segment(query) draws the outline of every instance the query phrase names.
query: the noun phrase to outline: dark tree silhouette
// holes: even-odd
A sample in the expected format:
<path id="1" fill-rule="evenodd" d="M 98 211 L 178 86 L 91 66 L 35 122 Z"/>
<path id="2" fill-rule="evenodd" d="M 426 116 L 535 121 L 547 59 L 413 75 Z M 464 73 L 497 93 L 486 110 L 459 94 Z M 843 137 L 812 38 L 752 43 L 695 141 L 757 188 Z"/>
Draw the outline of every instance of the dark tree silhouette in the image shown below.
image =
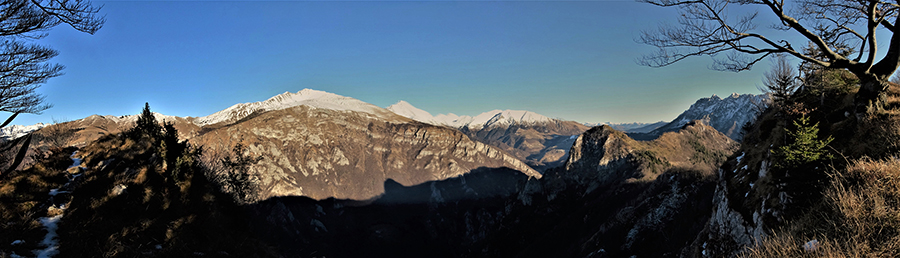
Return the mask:
<path id="1" fill-rule="evenodd" d="M 773 101 L 776 105 L 783 105 L 797 89 L 799 85 L 798 76 L 795 69 L 790 64 L 784 55 L 778 55 L 774 61 L 771 70 L 764 73 L 763 83 L 763 87 L 759 87 L 761 91 L 771 94 Z"/>
<path id="2" fill-rule="evenodd" d="M 748 69 L 761 60 L 773 54 L 782 53 L 823 68 L 845 69 L 856 75 L 860 80 L 861 87 L 856 102 L 860 107 L 878 98 L 888 87 L 888 79 L 900 65 L 900 34 L 894 33 L 897 28 L 900 1 L 850 0 L 800 0 L 786 3 L 782 0 L 638 0 L 659 6 L 678 8 L 681 14 L 676 25 L 661 25 L 657 31 L 645 31 L 638 41 L 659 48 L 657 53 L 644 56 L 639 62 L 644 65 L 655 67 L 665 66 L 693 56 L 710 56 L 715 59 L 713 69 L 737 72 Z M 758 32 L 756 20 L 758 12 L 747 13 L 748 7 L 760 7 L 780 22 L 770 27 L 780 30 L 791 31 L 800 35 L 813 45 L 815 52 L 796 49 L 786 40 L 770 38 Z M 878 60 L 878 47 L 876 35 L 878 31 L 889 33 L 891 37 L 886 54 Z"/>
<path id="3" fill-rule="evenodd" d="M 57 55 L 59 51 L 29 42 L 47 36 L 47 32 L 55 26 L 65 23 L 80 31 L 92 34 L 99 30 L 106 19 L 96 16 L 100 8 L 91 6 L 90 1 L 76 0 L 0 0 L 0 55 L 0 111 L 19 113 L 39 113 L 51 106 L 44 103 L 44 97 L 34 91 L 49 79 L 61 75 L 64 66 L 47 62 Z"/>

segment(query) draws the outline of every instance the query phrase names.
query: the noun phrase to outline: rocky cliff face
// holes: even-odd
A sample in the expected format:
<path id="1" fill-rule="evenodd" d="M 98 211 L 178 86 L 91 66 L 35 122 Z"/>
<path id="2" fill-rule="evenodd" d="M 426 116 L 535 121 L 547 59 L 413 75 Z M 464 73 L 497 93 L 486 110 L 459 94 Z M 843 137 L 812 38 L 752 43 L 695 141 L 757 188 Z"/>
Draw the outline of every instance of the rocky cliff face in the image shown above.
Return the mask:
<path id="1" fill-rule="evenodd" d="M 578 137 L 566 166 L 547 171 L 542 178 L 529 178 L 512 170 L 481 169 L 456 177 L 406 187 L 391 180 L 384 184 L 385 194 L 376 199 L 365 202 L 330 199 L 316 201 L 304 198 L 273 198 L 253 206 L 259 224 L 254 227 L 268 235 L 289 256 L 316 254 L 331 257 L 388 256 L 437 257 L 597 257 L 675 257 L 694 251 L 689 248 L 710 217 L 716 184 L 714 168 L 734 150 L 736 143 L 712 128 L 702 124 L 693 124 L 678 133 L 668 133 L 653 142 L 636 141 L 607 126 L 596 127 Z"/>
<path id="2" fill-rule="evenodd" d="M 191 141 L 212 149 L 227 150 L 237 143 L 246 145 L 250 155 L 261 156 L 262 160 L 250 169 L 259 177 L 262 186 L 261 197 L 284 196 L 306 196 L 316 199 L 322 199 L 330 197 L 363 200 L 372 198 L 384 193 L 383 183 L 390 179 L 407 186 L 459 176 L 481 167 L 507 167 L 521 171 L 527 175 L 537 177 L 542 176 L 514 157 L 494 147 L 472 140 L 456 130 L 415 122 L 400 116 L 373 115 L 369 113 L 309 107 L 305 105 L 267 112 L 206 132 Z"/>
<path id="3" fill-rule="evenodd" d="M 705 120 L 707 124 L 726 135 L 735 140 L 740 141 L 743 136 L 742 128 L 747 124 L 754 122 L 759 113 L 757 106 L 765 106 L 768 101 L 768 95 L 739 94 L 735 93 L 723 99 L 715 95 L 708 98 L 702 98 L 698 100 L 687 110 L 677 117 L 671 122 L 650 132 L 650 134 L 656 135 L 660 135 L 665 132 L 676 131 L 691 121 L 696 120 Z"/>

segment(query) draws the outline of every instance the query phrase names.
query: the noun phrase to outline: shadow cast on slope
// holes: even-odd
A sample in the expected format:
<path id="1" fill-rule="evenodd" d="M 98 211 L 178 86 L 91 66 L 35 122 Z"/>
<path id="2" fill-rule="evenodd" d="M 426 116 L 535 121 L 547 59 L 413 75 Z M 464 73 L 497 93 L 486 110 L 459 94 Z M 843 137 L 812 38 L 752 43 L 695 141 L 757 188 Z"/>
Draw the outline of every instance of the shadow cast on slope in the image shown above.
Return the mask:
<path id="1" fill-rule="evenodd" d="M 274 197 L 250 206 L 252 226 L 263 240 L 275 246 L 283 254 L 293 257 L 615 257 L 635 255 L 653 257 L 677 257 L 700 231 L 708 218 L 715 185 L 714 176 L 692 171 L 669 170 L 653 181 L 631 181 L 622 179 L 599 188 L 578 184 L 561 177 L 550 176 L 539 180 L 529 178 L 520 172 L 506 168 L 480 168 L 459 177 L 409 186 L 404 186 L 392 180 L 385 181 L 385 193 L 377 198 L 365 201 L 328 199 L 318 201 L 305 197 Z"/>
<path id="2" fill-rule="evenodd" d="M 518 171 L 507 168 L 491 168 L 481 167 L 459 177 L 438 181 L 433 181 L 411 186 L 404 186 L 389 178 L 384 184 L 385 193 L 373 200 L 342 200 L 331 198 L 317 201 L 307 197 L 275 197 L 252 205 L 253 227 L 259 235 L 290 256 L 309 257 L 456 257 L 467 256 L 468 247 L 494 232 L 509 199 L 522 189 L 529 177 Z M 476 236 L 466 240 L 464 236 Z"/>

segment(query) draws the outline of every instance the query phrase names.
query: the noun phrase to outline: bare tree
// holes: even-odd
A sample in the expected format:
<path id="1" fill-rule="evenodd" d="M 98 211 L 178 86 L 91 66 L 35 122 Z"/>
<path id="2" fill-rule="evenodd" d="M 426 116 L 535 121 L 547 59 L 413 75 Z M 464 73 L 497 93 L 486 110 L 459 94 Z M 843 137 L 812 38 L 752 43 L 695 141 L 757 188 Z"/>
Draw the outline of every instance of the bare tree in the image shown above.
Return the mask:
<path id="1" fill-rule="evenodd" d="M 56 50 L 29 42 L 46 36 L 48 31 L 58 25 L 65 23 L 80 31 L 92 34 L 98 30 L 106 20 L 102 17 L 96 17 L 100 8 L 92 7 L 89 1 L 79 0 L 0 0 L 0 55 L 0 111 L 19 113 L 39 113 L 51 106 L 44 103 L 44 97 L 34 91 L 49 79 L 61 75 L 64 66 L 47 62 L 58 54 Z"/>
<path id="2" fill-rule="evenodd" d="M 900 1 L 854 0 L 799 0 L 786 4 L 784 0 L 639 0 L 653 5 L 678 8 L 681 14 L 676 25 L 662 25 L 657 31 L 645 31 L 639 41 L 660 48 L 657 53 L 644 56 L 639 62 L 644 65 L 655 67 L 665 66 L 693 56 L 710 56 L 715 59 L 713 69 L 738 72 L 749 68 L 769 55 L 782 53 L 820 67 L 849 70 L 860 79 L 861 88 L 857 96 L 857 105 L 864 105 L 875 99 L 887 89 L 889 76 L 900 67 L 900 34 L 894 33 L 897 28 Z M 795 48 L 786 40 L 769 38 L 757 30 L 758 12 L 745 13 L 748 7 L 759 6 L 779 21 L 770 28 L 798 33 L 814 47 L 816 51 L 804 51 Z M 886 54 L 878 61 L 877 30 L 892 34 Z M 733 16 L 735 12 L 744 12 Z"/>
<path id="3" fill-rule="evenodd" d="M 50 148 L 61 149 L 70 146 L 71 142 L 77 137 L 77 133 L 80 129 L 75 127 L 75 123 L 64 119 L 59 119 L 53 118 L 53 124 L 39 130 L 36 135 L 40 142 L 47 144 Z"/>
<path id="4" fill-rule="evenodd" d="M 764 73 L 763 83 L 763 87 L 760 87 L 760 90 L 771 95 L 775 104 L 778 105 L 784 104 L 797 89 L 799 84 L 796 70 L 791 65 L 784 55 L 777 55 L 773 62 L 771 70 Z"/>
<path id="5" fill-rule="evenodd" d="M 79 31 L 92 34 L 101 28 L 106 18 L 97 16 L 100 8 L 94 7 L 86 0 L 0 0 L 0 111 L 13 113 L 0 127 L 5 127 L 20 113 L 32 113 L 37 114 L 51 106 L 44 102 L 44 97 L 34 91 L 48 79 L 62 75 L 63 65 L 47 63 L 50 59 L 58 55 L 57 51 L 50 48 L 32 43 L 31 41 L 46 37 L 49 30 L 61 24 L 67 24 Z M 22 162 L 32 138 L 32 133 L 23 138 L 21 147 L 7 169 L 0 176 L 8 175 L 12 171 Z M 0 150 L 9 149 L 18 145 L 18 140 L 0 146 Z"/>

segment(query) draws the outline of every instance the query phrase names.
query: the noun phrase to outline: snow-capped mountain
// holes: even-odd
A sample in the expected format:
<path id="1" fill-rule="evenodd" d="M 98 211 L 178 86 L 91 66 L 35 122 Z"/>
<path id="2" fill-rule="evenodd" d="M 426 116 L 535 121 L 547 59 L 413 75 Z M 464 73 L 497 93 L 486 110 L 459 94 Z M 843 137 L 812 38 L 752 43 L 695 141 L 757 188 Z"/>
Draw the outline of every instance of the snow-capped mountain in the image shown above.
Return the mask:
<path id="1" fill-rule="evenodd" d="M 391 112 L 379 107 L 356 99 L 327 92 L 309 89 L 304 89 L 295 93 L 287 92 L 275 96 L 261 102 L 243 103 L 237 104 L 223 110 L 207 116 L 197 118 L 193 121 L 200 126 L 215 124 L 222 122 L 232 122 L 248 116 L 256 112 L 260 112 L 277 110 L 304 105 L 312 108 L 336 110 L 339 111 L 352 111 L 372 114 L 376 116 L 385 117 Z"/>
<path id="2" fill-rule="evenodd" d="M 745 124 L 755 121 L 759 111 L 758 105 L 765 105 L 768 101 L 769 97 L 764 94 L 757 95 L 749 94 L 740 94 L 734 93 L 728 97 L 723 98 L 713 95 L 708 98 L 702 98 L 698 100 L 687 110 L 674 119 L 673 121 L 652 131 L 651 134 L 661 134 L 665 132 L 676 131 L 689 122 L 695 120 L 704 120 L 712 127 L 733 139 L 738 140 L 742 139 L 742 128 Z"/>
<path id="3" fill-rule="evenodd" d="M 24 126 L 22 125 L 10 125 L 6 127 L 0 129 L 0 140 L 5 140 L 14 139 L 25 135 L 34 131 L 36 131 L 42 128 L 50 125 L 51 124 L 40 123 L 36 123 L 38 124 Z"/>
<path id="4" fill-rule="evenodd" d="M 401 101 L 387 107 L 386 109 L 400 115 L 420 122 L 437 125 L 444 125 L 444 123 L 437 119 L 428 112 L 420 109 L 413 106 L 409 103 L 401 100 Z"/>
<path id="5" fill-rule="evenodd" d="M 515 110 L 494 110 L 482 113 L 476 116 L 460 116 L 452 113 L 433 116 L 428 112 L 417 108 L 405 101 L 401 101 L 386 108 L 397 114 L 420 122 L 450 127 L 461 131 L 474 139 L 502 149 L 510 153 L 539 171 L 559 165 L 563 162 L 576 136 L 587 130 L 588 127 L 577 122 L 554 119 L 529 111 Z"/>
<path id="6" fill-rule="evenodd" d="M 478 129 L 489 128 L 495 126 L 506 126 L 516 124 L 530 124 L 550 122 L 555 120 L 533 112 L 521 110 L 494 110 L 482 113 L 476 116 L 460 116 L 452 113 L 433 116 L 426 111 L 416 108 L 409 103 L 402 100 L 386 108 L 395 113 L 408 118 L 425 123 L 437 125 L 443 125 L 456 128 L 461 128 L 466 127 L 470 129 Z"/>

